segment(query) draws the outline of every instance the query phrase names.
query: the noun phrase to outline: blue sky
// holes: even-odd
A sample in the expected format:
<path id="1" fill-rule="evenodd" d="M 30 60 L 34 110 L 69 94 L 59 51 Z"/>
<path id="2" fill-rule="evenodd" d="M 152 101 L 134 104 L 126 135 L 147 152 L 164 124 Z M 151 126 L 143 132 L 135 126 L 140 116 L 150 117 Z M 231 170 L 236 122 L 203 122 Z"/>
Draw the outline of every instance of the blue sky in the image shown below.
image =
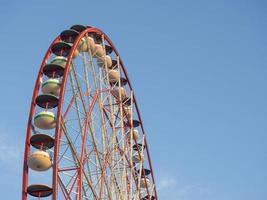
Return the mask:
<path id="1" fill-rule="evenodd" d="M 74 24 L 91 24 L 104 30 L 111 38 L 119 51 L 126 66 L 136 94 L 142 114 L 149 143 L 160 200 L 264 200 L 267 196 L 267 57 L 267 2 L 258 0 L 222 1 L 165 0 L 127 1 L 75 1 L 29 0 L 23 1 L 1 0 L 0 12 L 1 40 L 0 50 L 1 60 L 0 83 L 1 87 L 0 112 L 0 167 L 2 171 L 0 184 L 2 199 L 20 199 L 21 188 L 22 163 L 26 126 L 32 92 L 37 73 L 44 54 L 52 40 L 63 30 Z"/>

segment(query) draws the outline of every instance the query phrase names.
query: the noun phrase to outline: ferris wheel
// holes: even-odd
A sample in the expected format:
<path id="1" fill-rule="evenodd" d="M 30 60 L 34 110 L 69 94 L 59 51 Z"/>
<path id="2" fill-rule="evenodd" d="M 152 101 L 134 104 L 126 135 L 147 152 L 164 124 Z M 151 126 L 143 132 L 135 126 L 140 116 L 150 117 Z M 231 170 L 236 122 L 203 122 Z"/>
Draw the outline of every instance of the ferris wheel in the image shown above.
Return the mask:
<path id="1" fill-rule="evenodd" d="M 34 88 L 27 129 L 25 149 L 23 175 L 22 200 L 35 199 L 50 199 L 57 200 L 70 199 L 80 200 L 84 199 L 105 200 L 158 200 L 147 140 L 137 103 L 126 69 L 118 52 L 106 34 L 98 28 L 80 25 L 75 25 L 64 31 L 52 42 L 43 59 Z"/>

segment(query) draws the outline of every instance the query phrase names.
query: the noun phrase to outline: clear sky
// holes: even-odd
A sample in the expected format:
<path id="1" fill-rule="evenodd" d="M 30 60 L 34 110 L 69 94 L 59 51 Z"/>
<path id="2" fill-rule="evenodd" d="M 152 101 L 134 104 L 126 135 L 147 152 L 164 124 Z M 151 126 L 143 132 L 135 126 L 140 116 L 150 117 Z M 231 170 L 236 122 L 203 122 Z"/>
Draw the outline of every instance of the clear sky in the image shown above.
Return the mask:
<path id="1" fill-rule="evenodd" d="M 0 19 L 1 35 L 0 52 L 1 61 L 0 85 L 1 89 L 0 108 L 0 166 L 1 172 L 0 185 L 1 199 L 13 200 L 20 199 L 21 187 L 22 164 L 26 126 L 35 79 L 44 54 L 52 40 L 63 30 L 74 24 L 90 24 L 102 29 L 110 36 L 120 53 L 132 81 L 142 114 L 150 148 L 160 200 L 267 200 L 267 194 L 267 2 L 263 0 L 219 0 L 215 1 L 171 0 L 100 1 L 38 0 L 0 0 Z"/>

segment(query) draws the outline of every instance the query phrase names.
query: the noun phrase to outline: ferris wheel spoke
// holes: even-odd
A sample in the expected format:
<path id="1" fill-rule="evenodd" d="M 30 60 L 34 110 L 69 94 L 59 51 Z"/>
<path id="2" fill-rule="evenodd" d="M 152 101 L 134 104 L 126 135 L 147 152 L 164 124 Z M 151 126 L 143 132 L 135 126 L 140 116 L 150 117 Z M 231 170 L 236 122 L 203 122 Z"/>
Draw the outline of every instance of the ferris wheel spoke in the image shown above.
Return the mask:
<path id="1" fill-rule="evenodd" d="M 65 198 L 66 199 L 67 199 L 68 191 L 63 182 L 60 176 L 58 175 L 59 184 L 63 194 Z"/>
<path id="2" fill-rule="evenodd" d="M 86 110 L 86 105 L 85 101 L 83 97 L 84 97 L 81 87 L 80 80 L 79 82 L 77 71 L 75 66 L 72 62 L 72 69 L 73 75 L 74 73 L 74 79 L 76 83 L 76 84 L 79 94 L 81 102 L 82 102 L 83 108 L 86 114 L 87 108 Z M 73 76 L 71 75 L 72 73 L 70 73 L 70 78 Z"/>
<path id="3" fill-rule="evenodd" d="M 78 167 L 82 166 L 81 165 L 78 154 L 75 148 L 73 143 L 72 142 L 68 133 L 66 130 L 65 126 L 63 124 L 63 132 L 64 132 L 69 143 L 72 151 L 73 159 L 74 159 L 77 166 Z M 83 170 L 83 174 L 88 184 L 93 192 L 95 197 L 97 197 L 96 192 L 95 192 L 91 182 L 90 181 L 90 180 L 85 172 Z"/>
<path id="4" fill-rule="evenodd" d="M 102 106 L 103 104 L 101 100 L 102 96 L 102 93 L 100 97 L 98 100 L 99 109 L 101 113 L 102 125 L 102 149 L 103 153 L 105 148 L 105 144 L 104 140 L 105 141 L 107 137 L 106 125 L 105 127 L 106 122 L 104 121 L 103 110 Z M 91 64 L 91 68 L 94 76 L 94 81 L 95 87 L 98 87 L 95 71 L 94 66 L 95 65 Z M 104 181 L 107 186 L 107 182 L 105 179 Z M 110 196 L 110 192 L 108 190 L 108 192 Z M 102 170 L 102 174 L 103 172 L 105 170 Z M 100 92 L 101 90 L 102 88 L 100 88 Z M 101 84 L 99 84 L 100 86 L 101 87 Z M 101 78 L 98 79 L 101 80 Z"/>
<path id="5" fill-rule="evenodd" d="M 100 93 L 100 98 L 98 98 L 98 104 L 101 117 L 102 129 L 102 149 L 103 153 L 106 145 L 105 142 L 105 141 L 107 137 L 106 127 L 104 126 L 105 122 L 104 119 L 102 106 L 103 102 L 102 96 L 102 92 L 101 92 Z M 101 78 L 99 78 L 99 83 L 100 81 L 99 87 L 97 81 L 98 76 L 97 76 L 94 64 L 92 61 L 92 56 L 90 51 L 90 63 L 91 69 L 93 76 L 93 80 L 96 90 L 99 90 L 100 88 L 100 91 L 102 90 Z M 87 69 L 86 66 L 85 68 Z M 101 74 L 100 72 L 99 75 Z"/>
<path id="6" fill-rule="evenodd" d="M 118 183 L 117 178 L 115 175 L 114 168 L 114 167 L 113 163 L 109 164 L 111 172 L 111 176 L 113 181 L 112 181 L 114 186 L 112 187 L 115 189 L 117 196 L 120 196 L 118 197 L 122 198 L 122 195 L 121 190 Z M 113 135 L 112 133 L 113 137 L 112 141 L 114 141 L 114 137 L 116 133 L 116 131 L 114 123 L 114 119 L 112 116 L 111 119 L 107 116 L 107 114 L 104 109 L 104 113 L 106 117 L 107 121 L 110 125 L 112 129 Z M 114 150 L 116 150 L 116 148 L 114 148 L 114 142 L 112 142 L 113 146 L 112 148 L 113 150 L 112 149 L 113 154 L 112 154 L 114 157 Z M 111 99 L 109 96 L 109 105 L 111 106 L 111 110 L 113 109 L 111 103 L 112 105 L 111 100 Z"/>

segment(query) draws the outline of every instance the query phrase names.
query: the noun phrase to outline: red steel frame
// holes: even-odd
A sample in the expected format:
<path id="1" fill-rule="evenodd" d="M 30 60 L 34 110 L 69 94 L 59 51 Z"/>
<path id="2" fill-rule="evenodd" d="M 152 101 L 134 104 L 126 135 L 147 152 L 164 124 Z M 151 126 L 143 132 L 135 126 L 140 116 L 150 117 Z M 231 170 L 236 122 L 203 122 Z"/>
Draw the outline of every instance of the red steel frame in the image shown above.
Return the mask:
<path id="1" fill-rule="evenodd" d="M 133 90 L 127 71 L 121 59 L 117 50 L 112 42 L 108 36 L 101 30 L 93 27 L 94 28 L 87 28 L 79 34 L 75 41 L 69 54 L 67 63 L 65 67 L 59 99 L 57 115 L 57 119 L 55 134 L 55 139 L 53 167 L 53 194 L 52 199 L 57 200 L 58 193 L 58 160 L 59 146 L 60 140 L 59 140 L 61 132 L 62 132 L 60 124 L 61 123 L 62 111 L 63 104 L 65 91 L 67 80 L 71 66 L 71 61 L 73 57 L 75 51 L 81 39 L 88 33 L 97 33 L 104 36 L 104 38 L 109 44 L 112 48 L 115 53 L 120 59 L 120 66 L 123 71 L 128 84 L 131 91 Z M 30 140 L 32 133 L 32 120 L 34 116 L 36 105 L 35 101 L 38 95 L 40 87 L 43 74 L 43 69 L 47 61 L 52 53 L 51 48 L 54 44 L 60 41 L 59 35 L 51 44 L 44 57 L 36 80 L 32 98 L 31 106 L 28 121 L 26 137 L 25 146 L 24 161 L 23 172 L 22 195 L 22 200 L 27 200 L 28 174 L 28 170 L 27 159 L 29 155 L 30 151 Z M 156 200 L 158 199 L 157 194 L 151 159 L 150 156 L 147 139 L 144 136 L 144 140 L 146 148 L 149 166 L 151 173 L 152 180 L 154 184 L 154 191 Z M 133 92 L 133 101 L 135 105 L 137 113 L 140 123 L 143 134 L 145 134 L 144 126 L 142 120 L 140 111 L 138 107 L 137 101 L 135 96 Z M 79 197 L 80 200 L 82 199 L 81 194 Z M 80 172 L 79 176 L 81 176 L 82 173 Z M 86 138 L 82 139 L 85 140 Z M 82 169 L 79 170 L 82 171 Z"/>

